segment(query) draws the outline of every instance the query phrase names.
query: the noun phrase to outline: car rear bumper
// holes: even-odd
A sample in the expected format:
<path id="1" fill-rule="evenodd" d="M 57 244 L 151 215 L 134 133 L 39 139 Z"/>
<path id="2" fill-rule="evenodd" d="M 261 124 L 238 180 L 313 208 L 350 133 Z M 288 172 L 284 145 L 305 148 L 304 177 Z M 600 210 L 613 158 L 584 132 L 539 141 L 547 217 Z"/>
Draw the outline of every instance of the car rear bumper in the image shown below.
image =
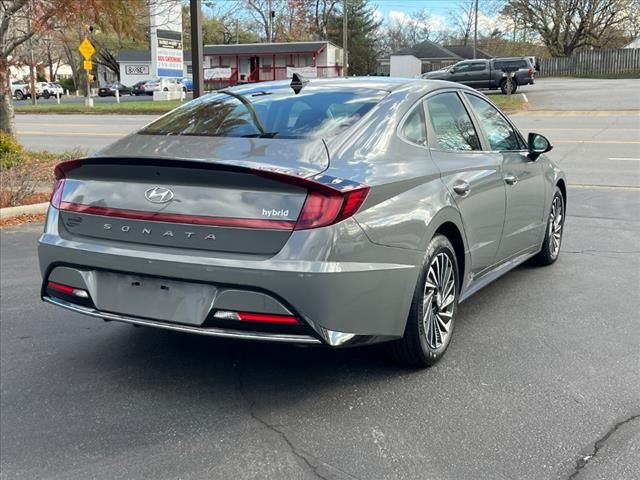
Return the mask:
<path id="1" fill-rule="evenodd" d="M 248 255 L 213 255 L 209 252 L 183 249 L 172 249 L 80 237 L 71 237 L 64 227 L 58 227 L 58 211 L 51 207 L 44 231 L 39 243 L 39 259 L 44 282 L 42 294 L 44 300 L 86 315 L 154 327 L 213 336 L 299 343 L 321 343 L 331 346 L 342 346 L 380 341 L 402 337 L 417 279 L 422 253 L 416 251 L 379 246 L 370 242 L 358 224 L 352 219 L 327 228 L 294 232 L 284 248 L 275 256 L 266 258 Z M 230 329 L 205 328 L 186 319 L 182 322 L 173 318 L 144 317 L 138 309 L 110 311 L 91 306 L 64 304 L 47 293 L 46 285 L 57 266 L 80 272 L 72 286 L 90 291 L 101 286 L 92 279 L 93 272 L 105 272 L 211 285 L 218 292 L 235 291 L 237 305 L 219 304 L 220 294 L 211 305 L 210 311 L 239 309 L 256 310 L 252 295 L 257 292 L 265 297 L 264 306 L 278 304 L 296 316 L 307 329 L 304 334 L 284 332 L 279 334 L 243 331 L 239 334 Z M 278 313 L 267 309 L 266 313 Z"/>

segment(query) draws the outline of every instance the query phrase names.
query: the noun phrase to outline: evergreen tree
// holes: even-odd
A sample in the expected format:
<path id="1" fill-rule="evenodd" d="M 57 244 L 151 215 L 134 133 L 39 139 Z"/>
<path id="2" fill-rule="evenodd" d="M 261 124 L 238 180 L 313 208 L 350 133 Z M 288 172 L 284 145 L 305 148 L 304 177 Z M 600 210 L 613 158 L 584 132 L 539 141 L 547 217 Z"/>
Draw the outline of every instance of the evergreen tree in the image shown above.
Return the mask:
<path id="1" fill-rule="evenodd" d="M 374 8 L 365 0 L 347 0 L 348 14 L 348 29 L 349 75 L 366 75 L 375 71 L 377 60 L 377 35 L 381 22 L 376 21 L 374 14 Z M 342 27 L 343 17 L 342 12 L 338 12 L 329 19 L 327 32 L 329 40 L 342 47 Z"/>

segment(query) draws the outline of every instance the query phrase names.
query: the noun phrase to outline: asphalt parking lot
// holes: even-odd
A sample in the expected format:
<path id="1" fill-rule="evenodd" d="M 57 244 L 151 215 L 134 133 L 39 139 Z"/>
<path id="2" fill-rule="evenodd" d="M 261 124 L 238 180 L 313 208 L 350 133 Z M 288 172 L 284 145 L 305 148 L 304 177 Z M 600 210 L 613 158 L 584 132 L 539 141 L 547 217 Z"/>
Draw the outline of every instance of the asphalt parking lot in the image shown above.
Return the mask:
<path id="1" fill-rule="evenodd" d="M 512 117 L 523 131 L 546 133 L 557 145 L 551 155 L 566 169 L 569 184 L 566 231 L 559 262 L 544 269 L 523 265 L 461 304 L 454 340 L 442 363 L 423 371 L 404 370 L 388 363 L 377 348 L 334 351 L 215 340 L 96 321 L 39 302 L 39 274 L 35 250 L 41 226 L 32 224 L 0 231 L 0 478 L 308 479 L 572 479 L 633 480 L 640 476 L 640 111 L 576 112 L 570 105 L 560 111 L 536 111 Z M 55 125 L 45 116 L 19 116 L 20 137 L 34 142 L 35 121 L 65 130 L 65 139 L 90 151 L 116 138 L 91 136 L 96 127 L 68 115 Z M 150 117 L 105 117 L 108 131 L 121 135 Z"/>

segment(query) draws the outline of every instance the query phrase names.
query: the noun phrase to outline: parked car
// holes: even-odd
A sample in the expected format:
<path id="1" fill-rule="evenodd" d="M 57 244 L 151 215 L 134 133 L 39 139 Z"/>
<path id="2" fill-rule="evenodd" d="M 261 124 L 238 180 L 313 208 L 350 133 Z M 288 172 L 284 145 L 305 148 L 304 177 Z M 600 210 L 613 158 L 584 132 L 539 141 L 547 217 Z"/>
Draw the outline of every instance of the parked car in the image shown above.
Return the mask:
<path id="1" fill-rule="evenodd" d="M 455 83 L 372 77 L 303 80 L 296 75 L 291 82 L 269 82 L 227 89 L 189 102 L 90 157 L 63 163 L 56 168 L 57 180 L 38 250 L 43 280 L 41 293 L 43 301 L 93 317 L 206 336 L 338 347 L 386 342 L 402 362 L 417 366 L 431 365 L 444 355 L 454 332 L 458 303 L 529 258 L 541 265 L 552 265 L 559 257 L 565 219 L 566 181 L 561 169 L 545 155 L 553 146 L 544 136 L 531 132 L 526 141 L 511 121 L 484 94 Z"/>
<path id="2" fill-rule="evenodd" d="M 145 85 L 145 93 L 152 96 L 154 91 L 162 91 L 166 92 L 173 91 L 181 91 L 183 88 L 183 86 L 180 79 L 174 78 L 161 78 L 149 80 Z"/>
<path id="3" fill-rule="evenodd" d="M 138 82 L 131 87 L 131 90 L 132 94 L 137 96 L 139 95 L 143 95 L 146 93 L 145 90 L 145 86 L 148 81 L 147 80 L 143 80 Z"/>
<path id="4" fill-rule="evenodd" d="M 507 94 L 507 74 L 503 70 L 508 67 L 517 69 L 513 75 L 511 93 L 515 93 L 519 85 L 534 84 L 534 67 L 527 58 L 523 57 L 511 58 L 479 59 L 461 61 L 447 69 L 423 74 L 421 78 L 452 81 L 473 87 L 477 89 L 495 89 L 500 88 L 503 93 Z"/>
<path id="5" fill-rule="evenodd" d="M 132 95 L 132 92 L 130 88 L 126 86 L 119 82 L 114 82 L 99 88 L 98 93 L 100 97 L 112 96 L 116 96 L 116 91 L 118 91 L 120 96 L 125 95 Z"/>
<path id="6" fill-rule="evenodd" d="M 12 82 L 11 87 L 12 95 L 18 100 L 26 99 L 27 98 L 31 98 L 31 87 L 29 83 L 24 81 L 15 81 L 17 82 Z M 35 84 L 36 97 L 37 99 L 41 97 L 43 93 L 42 88 L 37 81 Z"/>
<path id="7" fill-rule="evenodd" d="M 15 81 L 11 83 L 11 90 L 12 96 L 19 100 L 27 99 L 29 88 L 25 81 L 19 80 L 20 81 Z"/>
<path id="8" fill-rule="evenodd" d="M 186 77 L 181 80 L 182 87 L 184 92 L 192 92 L 193 90 L 193 82 L 192 78 Z"/>
<path id="9" fill-rule="evenodd" d="M 51 82 L 39 82 L 36 84 L 42 92 L 41 95 L 46 99 L 47 99 L 58 94 L 61 96 L 64 94 L 63 88 L 58 84 Z"/>

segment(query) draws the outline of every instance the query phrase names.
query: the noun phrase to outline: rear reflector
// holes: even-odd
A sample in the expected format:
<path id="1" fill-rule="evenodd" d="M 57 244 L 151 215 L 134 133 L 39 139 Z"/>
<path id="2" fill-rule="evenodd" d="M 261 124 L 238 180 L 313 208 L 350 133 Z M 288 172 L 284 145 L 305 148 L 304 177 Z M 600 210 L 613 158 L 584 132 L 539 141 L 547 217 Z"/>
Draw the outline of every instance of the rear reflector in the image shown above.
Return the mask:
<path id="1" fill-rule="evenodd" d="M 89 295 L 87 291 L 62 284 L 55 282 L 49 281 L 47 285 L 48 288 L 59 292 L 64 294 L 71 295 L 82 298 L 89 298 Z"/>
<path id="2" fill-rule="evenodd" d="M 298 320 L 293 315 L 280 315 L 245 312 L 239 312 L 218 310 L 214 315 L 214 318 L 226 320 L 233 320 L 251 322 L 255 322 L 279 324 L 299 324 Z"/>

